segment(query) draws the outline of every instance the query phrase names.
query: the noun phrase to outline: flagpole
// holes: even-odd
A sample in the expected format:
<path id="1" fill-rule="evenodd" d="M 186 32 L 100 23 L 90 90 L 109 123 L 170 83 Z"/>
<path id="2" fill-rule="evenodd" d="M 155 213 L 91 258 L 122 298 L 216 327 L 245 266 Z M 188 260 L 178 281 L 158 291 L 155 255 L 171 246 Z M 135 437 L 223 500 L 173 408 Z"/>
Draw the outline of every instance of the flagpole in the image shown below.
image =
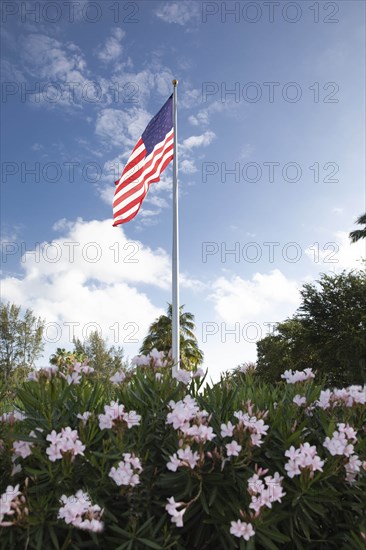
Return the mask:
<path id="1" fill-rule="evenodd" d="M 172 254 L 172 348 L 173 370 L 173 376 L 177 374 L 179 366 L 180 354 L 180 346 L 179 307 L 179 229 L 178 206 L 178 169 L 177 146 L 178 137 L 177 128 L 177 90 L 178 80 L 172 80 L 173 88 L 173 117 L 174 139 L 173 175 L 173 231 Z"/>

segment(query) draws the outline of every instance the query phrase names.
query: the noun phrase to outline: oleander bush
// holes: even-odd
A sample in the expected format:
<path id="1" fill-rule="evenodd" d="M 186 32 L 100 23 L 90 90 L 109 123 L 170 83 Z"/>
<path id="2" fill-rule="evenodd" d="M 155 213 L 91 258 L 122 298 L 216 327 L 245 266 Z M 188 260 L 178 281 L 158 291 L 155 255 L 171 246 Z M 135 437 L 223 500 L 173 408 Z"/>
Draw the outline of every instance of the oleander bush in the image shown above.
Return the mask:
<path id="1" fill-rule="evenodd" d="M 274 386 L 260 382 L 251 367 L 224 377 L 216 384 L 206 384 L 201 372 L 191 373 L 180 370 L 175 377 L 164 356 L 154 350 L 149 356 L 136 358 L 132 370 L 115 373 L 108 386 L 96 378 L 92 368 L 67 358 L 63 364 L 36 371 L 18 388 L 12 409 L 2 413 L 0 424 L 1 495 L 0 508 L 0 548 L 55 549 L 174 549 L 178 550 L 229 549 L 364 549 L 366 535 L 365 501 L 366 487 L 366 433 L 365 388 L 354 386 L 342 389 L 323 389 L 310 369 L 284 373 L 282 382 Z"/>

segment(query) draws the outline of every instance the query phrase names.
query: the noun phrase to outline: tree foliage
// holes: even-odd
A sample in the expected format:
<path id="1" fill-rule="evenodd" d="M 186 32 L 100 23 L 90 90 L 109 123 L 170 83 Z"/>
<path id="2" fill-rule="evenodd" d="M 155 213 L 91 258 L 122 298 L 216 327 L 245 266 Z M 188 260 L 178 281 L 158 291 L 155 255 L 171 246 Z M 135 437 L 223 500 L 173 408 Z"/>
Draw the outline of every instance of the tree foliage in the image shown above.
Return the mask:
<path id="1" fill-rule="evenodd" d="M 21 307 L 9 302 L 6 304 L 0 302 L 0 377 L 4 383 L 9 383 L 14 376 L 19 380 L 33 367 L 36 359 L 40 356 L 44 346 L 42 340 L 44 325 L 44 321 L 40 318 L 36 318 L 31 309 L 27 309 L 22 317 L 21 312 Z"/>
<path id="2" fill-rule="evenodd" d="M 80 359 L 87 358 L 88 360 L 88 364 L 96 370 L 97 377 L 104 378 L 108 377 L 117 370 L 126 368 L 126 363 L 124 360 L 124 352 L 122 347 L 110 346 L 109 348 L 107 342 L 96 330 L 89 333 L 87 338 L 82 341 L 77 338 L 73 338 L 74 352 Z"/>
<path id="3" fill-rule="evenodd" d="M 366 238 L 366 213 L 357 218 L 356 223 L 360 225 L 364 225 L 365 227 L 361 229 L 353 230 L 355 231 L 350 232 L 349 236 L 351 240 L 352 244 L 362 239 Z"/>
<path id="4" fill-rule="evenodd" d="M 306 283 L 301 290 L 302 302 L 296 314 L 291 318 L 278 325 L 275 333 L 257 342 L 258 360 L 258 374 L 265 380 L 273 382 L 279 380 L 282 373 L 287 369 L 302 369 L 310 367 L 319 371 L 325 378 L 327 385 L 338 384 L 365 383 L 366 321 L 366 282 L 365 271 L 345 272 L 338 274 L 322 274 L 317 284 Z"/>
<path id="5" fill-rule="evenodd" d="M 192 313 L 182 311 L 185 306 L 180 306 L 180 353 L 181 365 L 184 369 L 189 370 L 195 368 L 203 362 L 203 352 L 199 349 L 197 339 L 194 333 L 195 328 L 194 317 Z M 147 355 L 155 348 L 168 354 L 172 347 L 172 305 L 168 303 L 167 315 L 163 315 L 158 318 L 150 325 L 148 334 L 145 338 L 140 349 L 140 353 Z"/>

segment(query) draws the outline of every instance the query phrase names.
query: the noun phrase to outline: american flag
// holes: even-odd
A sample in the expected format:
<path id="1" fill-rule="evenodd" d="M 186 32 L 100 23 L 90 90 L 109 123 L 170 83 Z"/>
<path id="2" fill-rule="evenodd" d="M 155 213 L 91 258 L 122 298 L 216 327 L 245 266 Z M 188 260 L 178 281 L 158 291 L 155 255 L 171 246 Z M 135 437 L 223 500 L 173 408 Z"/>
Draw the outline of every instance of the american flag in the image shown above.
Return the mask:
<path id="1" fill-rule="evenodd" d="M 173 93 L 164 105 L 149 123 L 139 139 L 131 154 L 119 180 L 115 181 L 116 187 L 113 203 L 113 226 L 128 222 L 136 216 L 151 184 L 160 180 L 160 176 L 173 157 L 174 138 L 173 117 Z"/>

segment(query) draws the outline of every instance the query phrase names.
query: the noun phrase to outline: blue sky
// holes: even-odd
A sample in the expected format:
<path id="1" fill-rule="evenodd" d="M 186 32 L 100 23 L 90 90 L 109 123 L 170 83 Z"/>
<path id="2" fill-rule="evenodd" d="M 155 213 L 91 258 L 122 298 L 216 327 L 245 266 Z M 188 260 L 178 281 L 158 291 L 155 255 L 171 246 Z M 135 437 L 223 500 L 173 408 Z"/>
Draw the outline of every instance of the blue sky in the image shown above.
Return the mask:
<path id="1" fill-rule="evenodd" d="M 365 252 L 363 243 L 350 246 L 348 236 L 356 218 L 365 210 L 365 68 L 364 2 L 359 1 L 321 2 L 223 2 L 177 1 L 79 2 L 2 2 L 2 298 L 30 308 L 47 321 L 46 348 L 42 365 L 57 346 L 71 347 L 71 334 L 81 337 L 97 326 L 111 344 L 121 344 L 130 357 L 136 354 L 150 323 L 163 312 L 171 296 L 171 166 L 165 171 L 161 182 L 152 186 L 136 219 L 113 229 L 111 204 L 116 180 L 144 127 L 170 95 L 172 78 L 178 78 L 181 301 L 196 317 L 198 339 L 211 377 L 256 357 L 256 339 L 267 334 L 273 324 L 291 316 L 299 305 L 299 290 L 304 282 L 317 279 L 320 273 L 358 267 Z"/>

